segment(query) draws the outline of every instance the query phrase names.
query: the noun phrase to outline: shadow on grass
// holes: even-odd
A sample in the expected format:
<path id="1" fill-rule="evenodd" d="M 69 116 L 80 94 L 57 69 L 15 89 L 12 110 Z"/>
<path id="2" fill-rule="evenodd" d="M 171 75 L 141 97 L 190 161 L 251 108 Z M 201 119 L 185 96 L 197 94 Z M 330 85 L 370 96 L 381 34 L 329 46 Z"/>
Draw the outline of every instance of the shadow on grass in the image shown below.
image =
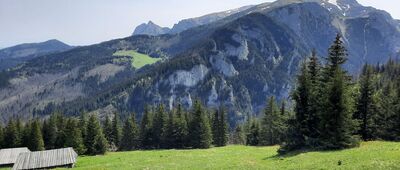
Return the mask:
<path id="1" fill-rule="evenodd" d="M 297 150 L 289 152 L 284 154 L 280 154 L 278 153 L 275 155 L 269 156 L 262 159 L 263 160 L 281 160 L 283 159 L 297 156 L 301 154 L 314 152 L 321 153 L 327 153 L 338 152 L 347 149 L 341 149 L 327 150 L 309 149 L 300 149 L 302 150 Z"/>

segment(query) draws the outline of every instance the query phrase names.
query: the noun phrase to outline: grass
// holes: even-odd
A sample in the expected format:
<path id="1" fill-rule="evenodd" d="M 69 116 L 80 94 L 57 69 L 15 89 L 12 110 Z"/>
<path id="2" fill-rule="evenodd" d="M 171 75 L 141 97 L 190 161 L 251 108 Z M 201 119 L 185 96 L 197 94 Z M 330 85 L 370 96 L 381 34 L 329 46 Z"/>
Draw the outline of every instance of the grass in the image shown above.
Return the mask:
<path id="1" fill-rule="evenodd" d="M 153 58 L 145 54 L 139 53 L 133 50 L 122 50 L 114 53 L 113 56 L 126 56 L 131 57 L 130 60 L 133 68 L 139 69 L 144 66 L 146 65 L 153 64 L 162 59 L 160 58 Z M 118 60 L 122 62 L 126 61 L 123 59 Z"/>
<path id="2" fill-rule="evenodd" d="M 357 170 L 362 169 L 369 169 L 373 170 L 378 169 L 386 170 L 395 169 L 400 169 L 400 143 L 390 142 L 364 142 L 359 148 L 337 151 L 299 153 L 291 156 L 281 157 L 277 156 L 276 153 L 278 146 L 270 147 L 229 146 L 220 148 L 214 148 L 203 150 L 168 150 L 146 151 L 118 152 L 108 153 L 103 156 L 95 156 L 79 157 L 76 167 L 76 169 L 158 169 L 188 169 L 192 170 L 201 169 L 297 169 L 353 169 Z M 340 160 L 342 165 L 337 165 Z"/>

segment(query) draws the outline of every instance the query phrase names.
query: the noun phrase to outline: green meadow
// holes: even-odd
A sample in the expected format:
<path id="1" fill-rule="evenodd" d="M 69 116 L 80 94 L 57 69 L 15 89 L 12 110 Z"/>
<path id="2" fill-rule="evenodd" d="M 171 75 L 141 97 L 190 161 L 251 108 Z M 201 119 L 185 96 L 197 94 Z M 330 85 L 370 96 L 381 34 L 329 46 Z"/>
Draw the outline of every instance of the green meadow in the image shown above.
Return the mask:
<path id="1" fill-rule="evenodd" d="M 156 62 L 161 60 L 161 58 L 153 58 L 148 55 L 136 52 L 137 51 L 131 50 L 122 50 L 114 53 L 113 56 L 125 56 L 130 57 L 130 61 L 131 63 L 133 68 L 139 69 L 144 66 L 147 65 L 156 63 Z"/>
<path id="2" fill-rule="evenodd" d="M 113 169 L 117 170 L 124 169 L 186 169 L 190 170 L 203 169 L 285 169 L 348 169 L 361 170 L 368 169 L 373 170 L 380 169 L 385 170 L 396 169 L 400 169 L 400 143 L 390 142 L 365 142 L 358 148 L 336 151 L 308 152 L 302 152 L 294 153 L 282 157 L 277 155 L 278 146 L 266 147 L 232 146 L 199 150 L 165 150 L 143 151 L 119 152 L 110 152 L 103 156 L 87 156 L 79 157 L 76 167 L 76 169 Z"/>

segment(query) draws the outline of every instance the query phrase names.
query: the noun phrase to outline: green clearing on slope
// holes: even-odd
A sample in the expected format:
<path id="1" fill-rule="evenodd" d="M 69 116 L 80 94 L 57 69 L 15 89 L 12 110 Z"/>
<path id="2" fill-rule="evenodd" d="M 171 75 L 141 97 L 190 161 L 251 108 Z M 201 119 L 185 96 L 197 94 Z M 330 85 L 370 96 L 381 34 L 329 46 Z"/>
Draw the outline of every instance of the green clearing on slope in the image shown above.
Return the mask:
<path id="1" fill-rule="evenodd" d="M 113 56 L 128 56 L 132 58 L 130 60 L 133 68 L 139 69 L 144 66 L 146 65 L 153 64 L 162 59 L 160 58 L 153 58 L 145 54 L 139 53 L 133 50 L 122 50 L 114 53 Z M 124 62 L 126 60 L 122 59 L 119 59 L 120 62 Z"/>
<path id="2" fill-rule="evenodd" d="M 380 169 L 385 170 L 396 169 L 400 169 L 400 143 L 390 142 L 365 142 L 358 148 L 346 150 L 336 151 L 316 152 L 300 153 L 284 157 L 277 157 L 276 152 L 279 146 L 269 147 L 231 146 L 201 150 L 170 150 L 120 152 L 108 153 L 104 156 L 95 156 L 79 157 L 76 167 L 76 169 L 167 169 L 188 169 L 192 170 L 197 169 L 358 169 Z M 340 160 L 342 165 L 338 165 Z"/>

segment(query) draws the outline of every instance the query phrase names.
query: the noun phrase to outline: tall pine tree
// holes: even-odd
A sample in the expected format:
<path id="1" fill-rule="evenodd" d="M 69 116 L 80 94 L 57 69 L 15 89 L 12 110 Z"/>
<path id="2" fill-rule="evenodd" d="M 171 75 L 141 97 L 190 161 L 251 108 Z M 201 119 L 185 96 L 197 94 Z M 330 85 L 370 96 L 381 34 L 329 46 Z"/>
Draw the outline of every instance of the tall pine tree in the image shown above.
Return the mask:
<path id="1" fill-rule="evenodd" d="M 66 128 L 65 132 L 67 137 L 65 143 L 65 147 L 71 147 L 80 155 L 84 154 L 86 151 L 86 150 L 82 136 L 82 133 L 80 128 L 79 127 L 79 121 L 75 119 L 71 118 L 69 119 L 68 119 L 66 124 Z"/>
<path id="2" fill-rule="evenodd" d="M 339 149 L 353 147 L 358 145 L 358 141 L 352 135 L 355 129 L 355 124 L 352 119 L 353 105 L 352 96 L 350 87 L 351 83 L 349 77 L 343 69 L 342 66 L 347 59 L 347 53 L 340 35 L 338 34 L 333 44 L 329 50 L 328 62 L 325 68 L 325 88 L 324 90 L 326 95 L 322 96 L 325 100 L 323 105 L 326 111 L 322 113 L 322 142 L 323 148 L 330 149 Z"/>
<path id="3" fill-rule="evenodd" d="M 43 136 L 42 136 L 40 124 L 38 120 L 34 120 L 32 123 L 31 128 L 30 141 L 29 146 L 28 146 L 31 151 L 40 151 L 44 150 L 44 147 Z"/>
<path id="4" fill-rule="evenodd" d="M 164 109 L 165 108 L 163 104 L 160 104 L 157 108 L 157 110 L 153 118 L 153 122 L 152 131 L 153 129 L 152 137 L 156 149 L 157 148 L 161 148 L 161 147 L 164 142 L 162 137 L 164 133 L 167 121 L 167 118 L 166 113 Z"/>
<path id="5" fill-rule="evenodd" d="M 169 112 L 168 115 L 164 129 L 162 136 L 162 141 L 163 141 L 162 145 L 164 145 L 161 147 L 169 149 L 170 148 L 174 148 L 175 146 L 175 139 L 174 134 L 175 136 L 176 122 L 176 118 L 174 113 L 173 112 Z"/>
<path id="6" fill-rule="evenodd" d="M 32 123 L 32 122 L 30 121 L 26 123 L 22 131 L 21 136 L 21 146 L 26 147 L 30 146 L 31 140 Z"/>
<path id="7" fill-rule="evenodd" d="M 103 132 L 107 140 L 109 145 L 111 146 L 113 142 L 113 129 L 112 122 L 109 116 L 106 116 L 106 117 L 103 124 Z"/>
<path id="8" fill-rule="evenodd" d="M 211 147 L 212 139 L 212 134 L 210 125 L 207 114 L 203 108 L 202 103 L 198 100 L 196 100 L 194 104 L 192 115 L 192 119 L 190 123 L 190 134 L 191 146 L 194 148 L 209 148 Z"/>
<path id="9" fill-rule="evenodd" d="M 85 141 L 87 133 L 87 129 L 88 115 L 84 112 L 83 111 L 80 115 L 79 120 L 79 126 L 81 130 L 82 136 L 82 137 Z"/>
<path id="10" fill-rule="evenodd" d="M 264 113 L 263 117 L 261 121 L 260 140 L 260 144 L 263 145 L 273 145 L 280 144 L 283 138 L 283 137 L 285 130 L 285 126 L 283 118 L 283 116 L 280 112 L 277 106 L 274 96 L 271 96 L 268 101 L 267 106 L 264 111 Z"/>
<path id="11" fill-rule="evenodd" d="M 175 128 L 174 139 L 175 147 L 178 148 L 184 148 L 186 145 L 187 147 L 188 135 L 188 125 L 187 121 L 186 114 L 183 109 L 181 104 L 178 104 L 177 108 L 176 109 L 176 117 Z"/>
<path id="12" fill-rule="evenodd" d="M 245 145 L 246 143 L 246 138 L 243 126 L 239 124 L 237 124 L 231 138 L 231 143 L 237 145 Z"/>
<path id="13" fill-rule="evenodd" d="M 100 123 L 96 115 L 91 115 L 87 123 L 87 129 L 86 127 L 87 132 L 85 140 L 85 145 L 87 149 L 86 153 L 90 155 L 103 154 L 106 152 L 107 148 L 107 141 L 104 136 Z"/>
<path id="14" fill-rule="evenodd" d="M 119 149 L 121 150 L 127 151 L 131 150 L 136 149 L 138 148 L 140 144 L 139 137 L 139 129 L 136 122 L 135 115 L 136 114 L 132 113 L 129 118 L 124 122 L 122 137 Z"/>
<path id="15" fill-rule="evenodd" d="M 10 119 L 5 129 L 4 136 L 4 147 L 7 148 L 12 148 L 19 147 L 21 142 L 21 140 L 20 135 L 17 129 L 17 126 L 14 120 L 12 119 Z"/>
<path id="16" fill-rule="evenodd" d="M 312 147 L 315 147 L 319 145 L 318 139 L 320 135 L 321 131 L 320 126 L 321 117 L 320 115 L 322 110 L 325 110 L 321 106 L 320 99 L 323 92 L 321 86 L 322 88 L 321 81 L 321 66 L 319 62 L 318 57 L 314 49 L 307 65 L 308 73 L 307 77 L 308 77 L 306 84 L 308 84 L 308 92 L 307 97 L 308 105 L 306 117 L 307 130 L 305 135 L 306 137 L 306 144 Z"/>
<path id="17" fill-rule="evenodd" d="M 370 65 L 365 65 L 361 76 L 360 85 L 360 94 L 357 103 L 356 107 L 356 111 L 354 115 L 354 118 L 358 120 L 360 124 L 360 127 L 358 133 L 362 138 L 364 140 L 371 140 L 376 138 L 375 131 L 377 130 L 375 124 L 374 120 L 376 116 L 376 105 L 373 96 L 375 92 L 374 91 L 372 79 L 373 69 Z"/>
<path id="18" fill-rule="evenodd" d="M 220 111 L 216 110 L 215 111 L 212 115 L 211 123 L 211 127 L 213 140 L 213 144 L 216 146 L 217 146 L 219 142 L 220 144 L 219 128 L 219 122 L 220 124 L 219 117 L 219 112 Z"/>
<path id="19" fill-rule="evenodd" d="M 43 136 L 46 148 L 47 149 L 55 149 L 55 146 L 57 138 L 57 119 L 55 114 L 52 114 L 49 119 L 44 122 L 43 127 Z"/>
<path id="20" fill-rule="evenodd" d="M 121 139 L 122 134 L 121 133 L 121 126 L 119 114 L 115 112 L 114 115 L 112 122 L 111 140 L 110 142 L 112 147 L 113 148 L 115 148 L 119 146 Z"/>
<path id="21" fill-rule="evenodd" d="M 58 113 L 56 114 L 57 124 L 56 122 L 57 128 L 57 136 L 55 144 L 55 148 L 61 148 L 65 147 L 65 142 L 67 137 L 65 132 L 66 126 L 66 119 L 62 114 Z"/>
<path id="22" fill-rule="evenodd" d="M 258 121 L 254 119 L 253 119 L 249 121 L 249 127 L 248 131 L 246 135 L 246 145 L 255 146 L 259 145 L 260 143 L 260 126 Z"/>
<path id="23" fill-rule="evenodd" d="M 154 145 L 153 134 L 153 129 L 152 131 L 153 125 L 153 115 L 149 106 L 146 106 L 142 118 L 140 126 L 140 140 L 142 148 L 147 149 L 152 149 Z"/>
<path id="24" fill-rule="evenodd" d="M 301 67 L 300 74 L 297 78 L 297 86 L 295 90 L 292 95 L 294 101 L 294 105 L 295 116 L 289 122 L 289 130 L 288 135 L 285 141 L 285 145 L 283 145 L 283 150 L 287 151 L 300 148 L 306 145 L 306 141 L 310 135 L 310 130 L 308 122 L 310 107 L 310 103 L 311 83 L 309 74 L 308 69 L 306 63 L 303 63 Z"/>

